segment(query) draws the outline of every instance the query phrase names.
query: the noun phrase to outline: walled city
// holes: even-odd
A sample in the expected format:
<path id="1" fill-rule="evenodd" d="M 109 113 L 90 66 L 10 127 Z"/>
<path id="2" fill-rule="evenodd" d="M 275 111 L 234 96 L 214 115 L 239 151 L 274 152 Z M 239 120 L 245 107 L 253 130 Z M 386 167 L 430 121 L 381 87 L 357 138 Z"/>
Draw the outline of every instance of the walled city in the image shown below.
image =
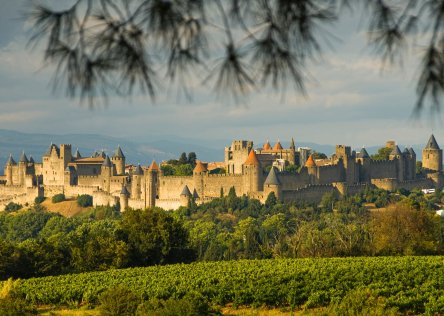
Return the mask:
<path id="1" fill-rule="evenodd" d="M 355 194 L 369 187 L 375 187 L 391 191 L 401 188 L 410 190 L 414 188 L 424 189 L 442 187 L 443 182 L 442 163 L 442 151 L 432 134 L 422 152 L 422 170 L 418 175 L 416 169 L 416 155 L 412 148 L 406 148 L 402 151 L 394 142 L 387 142 L 386 146 L 392 148 L 388 160 L 372 160 L 364 147 L 358 152 L 352 151 L 350 146 L 337 145 L 335 152 L 329 159 L 314 159 L 309 148 L 296 148 L 293 139 L 289 148 L 284 148 L 278 141 L 273 147 L 268 141 L 260 148 L 254 148 L 252 141 L 236 140 L 224 150 L 224 162 L 216 163 L 226 171 L 222 174 L 212 174 L 208 164 L 198 160 L 191 176 L 170 176 L 164 175 L 155 160 L 148 166 L 135 166 L 127 164 L 124 153 L 119 145 L 111 157 L 102 152 L 96 152 L 90 157 L 82 157 L 78 150 L 73 155 L 71 145 L 67 144 L 56 145 L 51 144 L 39 163 L 22 153 L 17 163 L 11 154 L 4 168 L 4 175 L 0 177 L 0 211 L 10 202 L 25 204 L 33 204 L 36 197 L 50 197 L 62 193 L 67 197 L 76 197 L 83 194 L 92 195 L 94 205 L 114 205 L 119 202 L 121 209 L 132 208 L 144 208 L 156 206 L 166 209 L 173 209 L 187 205 L 191 198 L 198 204 L 227 194 L 231 188 L 235 189 L 237 195 L 246 195 L 264 202 L 272 191 L 281 202 L 302 201 L 313 203 L 319 202 L 325 193 L 335 191 L 340 195 Z M 285 167 L 293 165 L 302 167 L 290 171 Z"/>

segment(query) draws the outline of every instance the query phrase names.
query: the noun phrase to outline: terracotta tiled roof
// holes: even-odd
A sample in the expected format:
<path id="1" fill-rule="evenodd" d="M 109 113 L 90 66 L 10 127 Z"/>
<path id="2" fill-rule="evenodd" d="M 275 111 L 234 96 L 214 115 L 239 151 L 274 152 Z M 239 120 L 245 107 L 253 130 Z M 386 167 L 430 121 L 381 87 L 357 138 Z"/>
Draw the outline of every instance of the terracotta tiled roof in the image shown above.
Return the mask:
<path id="1" fill-rule="evenodd" d="M 159 171 L 159 167 L 157 163 L 156 163 L 154 159 L 151 164 L 148 169 L 148 170 Z"/>
<path id="2" fill-rule="evenodd" d="M 279 141 L 274 145 L 273 150 L 282 150 L 283 148 Z"/>
<path id="3" fill-rule="evenodd" d="M 80 158 L 75 160 L 74 164 L 101 164 L 104 162 L 104 158 L 100 157 L 86 157 L 84 158 Z"/>
<path id="4" fill-rule="evenodd" d="M 310 155 L 306 162 L 305 167 L 316 167 L 316 164 L 312 156 L 313 155 Z"/>
<path id="5" fill-rule="evenodd" d="M 272 148 L 268 140 L 267 141 L 263 146 L 263 150 L 271 150 Z"/>
<path id="6" fill-rule="evenodd" d="M 209 171 L 219 168 L 225 168 L 226 166 L 225 167 L 225 162 L 211 162 L 207 164 L 207 168 Z"/>
<path id="7" fill-rule="evenodd" d="M 252 149 L 250 152 L 248 157 L 244 164 L 245 165 L 256 165 L 254 166 L 260 165 L 259 161 L 256 154 L 254 150 Z"/>
<path id="8" fill-rule="evenodd" d="M 202 172 L 207 172 L 208 170 L 206 165 L 200 161 L 197 161 L 196 165 L 193 171 L 193 172 L 197 173 Z"/>

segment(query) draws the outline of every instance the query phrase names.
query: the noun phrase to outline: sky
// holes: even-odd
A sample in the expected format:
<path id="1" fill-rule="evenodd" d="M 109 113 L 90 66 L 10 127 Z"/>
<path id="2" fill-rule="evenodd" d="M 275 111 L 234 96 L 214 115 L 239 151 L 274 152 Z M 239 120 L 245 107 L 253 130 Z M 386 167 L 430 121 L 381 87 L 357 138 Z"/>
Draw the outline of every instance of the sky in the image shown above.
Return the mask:
<path id="1" fill-rule="evenodd" d="M 311 78 L 307 83 L 307 96 L 303 97 L 297 91 L 287 90 L 283 99 L 280 93 L 265 91 L 256 91 L 242 104 L 231 103 L 216 97 L 208 86 L 202 85 L 198 87 L 191 102 L 166 89 L 160 93 L 155 103 L 147 96 L 136 96 L 131 99 L 111 98 L 107 106 L 100 106 L 92 109 L 76 100 L 67 99 L 61 91 L 54 93 L 50 84 L 51 68 L 43 66 L 42 47 L 26 48 L 29 33 L 27 23 L 20 18 L 20 12 L 29 0 L 3 0 L 0 15 L 0 128 L 32 133 L 66 134 L 71 133 L 95 133 L 139 141 L 176 137 L 208 141 L 215 140 L 248 139 L 258 143 L 277 140 L 288 141 L 293 137 L 296 142 L 312 142 L 320 144 L 345 144 L 354 147 L 382 145 L 390 138 L 404 145 L 425 144 L 431 133 L 444 145 L 444 128 L 440 121 L 431 119 L 429 112 L 424 111 L 421 118 L 412 119 L 415 97 L 415 75 L 417 68 L 417 54 L 405 60 L 403 67 L 387 67 L 382 72 L 378 58 L 373 55 L 366 44 L 365 26 L 358 17 L 354 17 L 347 13 L 333 30 L 342 40 L 332 41 L 332 48 L 325 47 L 322 60 L 310 64 L 308 69 Z"/>

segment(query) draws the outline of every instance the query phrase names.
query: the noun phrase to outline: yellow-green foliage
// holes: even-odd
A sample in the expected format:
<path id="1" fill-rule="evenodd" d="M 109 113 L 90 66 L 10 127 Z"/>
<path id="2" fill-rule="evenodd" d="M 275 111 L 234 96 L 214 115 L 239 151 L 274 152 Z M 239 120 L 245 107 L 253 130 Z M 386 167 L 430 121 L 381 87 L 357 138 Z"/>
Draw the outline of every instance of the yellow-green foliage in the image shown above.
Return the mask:
<path id="1" fill-rule="evenodd" d="M 383 312 L 398 310 L 402 313 L 418 314 L 427 312 L 432 315 L 437 314 L 444 314 L 444 300 L 436 299 L 444 296 L 444 256 L 432 257 L 381 257 L 257 260 L 248 260 L 217 262 L 209 262 L 116 270 L 24 280 L 20 283 L 19 292 L 33 302 L 44 304 L 61 304 L 74 301 L 96 303 L 100 293 L 118 285 L 125 287 L 138 297 L 164 300 L 184 298 L 187 294 L 193 292 L 207 300 L 211 304 L 222 306 L 231 303 L 237 306 L 265 306 L 288 307 L 292 309 L 326 307 L 347 313 L 347 305 L 341 305 L 340 301 L 357 302 L 349 308 L 363 312 L 373 309 Z M 367 298 L 370 305 L 360 307 L 361 302 Z"/>

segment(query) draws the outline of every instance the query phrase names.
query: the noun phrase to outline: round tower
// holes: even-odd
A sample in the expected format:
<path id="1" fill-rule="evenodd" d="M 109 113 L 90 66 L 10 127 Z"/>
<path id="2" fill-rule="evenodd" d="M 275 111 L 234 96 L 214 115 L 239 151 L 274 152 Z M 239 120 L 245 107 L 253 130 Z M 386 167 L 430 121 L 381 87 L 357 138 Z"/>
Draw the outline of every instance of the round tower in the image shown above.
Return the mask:
<path id="1" fill-rule="evenodd" d="M 17 165 L 17 164 L 13 158 L 11 153 L 6 163 L 5 169 L 5 173 L 7 182 L 5 183 L 8 185 L 13 185 L 13 176 L 12 178 L 13 171 L 13 167 Z"/>
<path id="2" fill-rule="evenodd" d="M 317 167 L 312 155 L 310 155 L 305 164 L 305 166 L 307 169 L 310 181 L 310 184 L 316 184 L 317 172 Z"/>
<path id="3" fill-rule="evenodd" d="M 442 172 L 442 151 L 439 146 L 433 134 L 432 134 L 426 146 L 422 152 L 422 166 L 425 171 L 432 172 Z"/>
<path id="4" fill-rule="evenodd" d="M 110 191 L 110 184 L 112 173 L 113 166 L 108 156 L 106 155 L 101 167 L 101 175 L 103 182 L 103 188 L 102 188 L 104 191 L 109 193 Z"/>
<path id="5" fill-rule="evenodd" d="M 24 151 L 23 151 L 20 157 L 19 162 L 19 185 L 25 185 L 25 181 L 27 168 L 28 160 Z"/>
<path id="6" fill-rule="evenodd" d="M 125 185 L 123 183 L 121 191 L 119 195 L 120 207 L 120 211 L 122 212 L 128 209 L 128 205 L 129 193 Z"/>
<path id="7" fill-rule="evenodd" d="M 204 177 L 208 174 L 208 170 L 206 164 L 202 163 L 201 161 L 197 161 L 195 168 L 193 170 L 193 175 L 194 189 L 199 197 L 203 197 L 204 195 Z"/>
<path id="8" fill-rule="evenodd" d="M 274 193 L 277 199 L 277 200 L 282 201 L 282 190 L 281 183 L 276 173 L 276 171 L 275 167 L 272 167 L 264 183 L 264 198 L 266 199 L 272 191 Z"/>
<path id="9" fill-rule="evenodd" d="M 111 158 L 112 163 L 115 165 L 116 171 L 116 175 L 124 175 L 125 173 L 125 157 L 119 145 L 116 149 L 112 157 Z"/>
<path id="10" fill-rule="evenodd" d="M 389 156 L 390 161 L 391 160 L 396 160 L 397 178 L 400 182 L 405 180 L 405 159 L 398 146 L 396 145 L 393 149 Z"/>
<path id="11" fill-rule="evenodd" d="M 253 148 L 251 150 L 247 159 L 243 165 L 243 185 L 244 191 L 243 193 L 247 195 L 253 192 L 257 192 L 262 191 L 261 185 L 262 183 L 262 172 L 261 165 Z"/>
<path id="12" fill-rule="evenodd" d="M 156 162 L 153 160 L 147 171 L 145 179 L 146 184 L 145 185 L 146 191 L 146 195 L 145 206 L 149 208 L 155 206 L 155 204 L 157 193 L 157 187 L 159 168 Z"/>
<path id="13" fill-rule="evenodd" d="M 136 168 L 132 174 L 131 189 L 131 194 L 132 198 L 136 199 L 140 199 L 141 197 L 141 182 L 143 175 L 143 171 L 140 165 L 140 163 Z"/>
<path id="14" fill-rule="evenodd" d="M 370 182 L 370 176 L 371 178 L 370 171 L 370 160 L 371 160 L 369 155 L 365 148 L 363 147 L 360 151 L 360 152 L 356 154 L 356 160 L 359 164 L 359 182 Z"/>
<path id="15" fill-rule="evenodd" d="M 187 185 L 185 185 L 180 195 L 180 203 L 182 207 L 188 207 L 189 201 L 192 196 L 192 195 Z"/>

